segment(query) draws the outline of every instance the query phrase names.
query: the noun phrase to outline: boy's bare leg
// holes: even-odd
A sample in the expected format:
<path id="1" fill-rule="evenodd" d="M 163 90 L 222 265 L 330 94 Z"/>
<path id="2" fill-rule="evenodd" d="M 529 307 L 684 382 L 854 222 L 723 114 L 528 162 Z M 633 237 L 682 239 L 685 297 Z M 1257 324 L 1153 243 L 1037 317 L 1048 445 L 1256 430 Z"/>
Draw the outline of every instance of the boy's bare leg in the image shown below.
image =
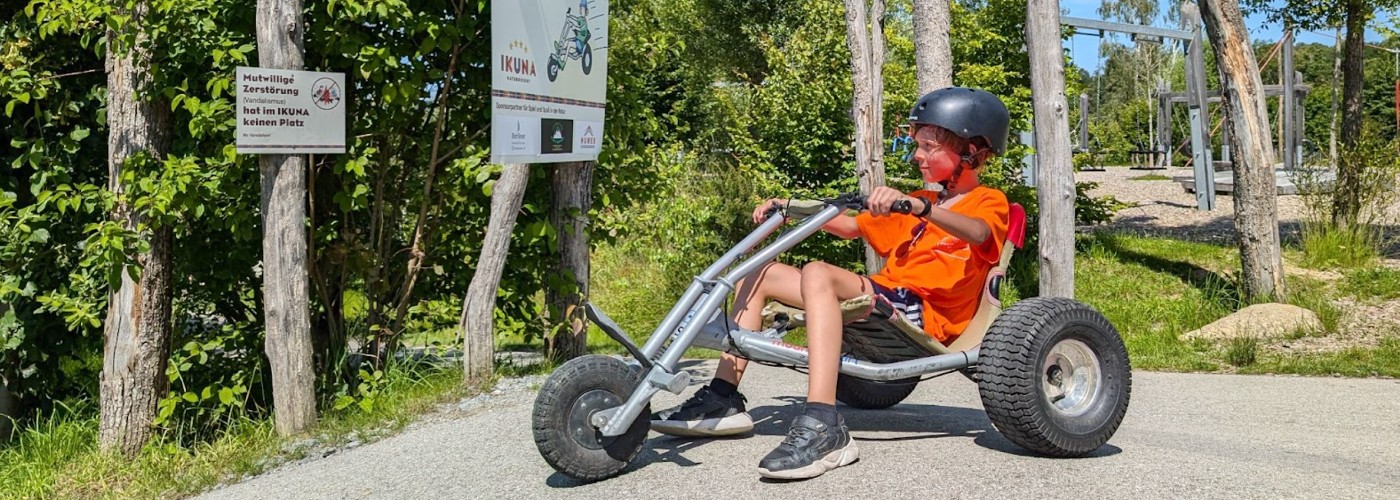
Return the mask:
<path id="1" fill-rule="evenodd" d="M 809 356 L 809 387 L 807 399 L 808 403 L 821 403 L 834 405 L 836 385 L 842 342 L 842 329 L 840 301 L 861 296 L 870 292 L 867 279 L 850 271 L 826 263 L 815 262 L 805 266 L 801 272 L 801 295 L 805 305 Z"/>
<path id="2" fill-rule="evenodd" d="M 776 300 L 799 308 L 803 305 L 800 287 L 802 279 L 802 272 L 792 266 L 776 263 L 771 263 L 738 283 L 734 301 L 735 313 L 734 321 L 741 327 L 755 332 L 762 327 L 762 309 L 769 300 Z M 715 377 L 737 386 L 749 361 L 725 352 L 721 358 Z"/>

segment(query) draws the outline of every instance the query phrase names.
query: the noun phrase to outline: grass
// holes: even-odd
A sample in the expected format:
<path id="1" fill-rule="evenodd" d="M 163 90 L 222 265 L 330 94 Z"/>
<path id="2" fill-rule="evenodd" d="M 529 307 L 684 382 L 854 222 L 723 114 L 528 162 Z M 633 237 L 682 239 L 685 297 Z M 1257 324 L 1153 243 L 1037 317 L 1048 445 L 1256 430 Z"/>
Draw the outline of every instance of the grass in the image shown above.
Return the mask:
<path id="1" fill-rule="evenodd" d="M 1303 266 L 1314 269 L 1352 269 L 1366 267 L 1376 262 L 1379 257 L 1378 237 L 1374 229 L 1361 225 L 1346 227 L 1339 227 L 1322 223 L 1311 223 L 1304 226 L 1301 237 L 1301 246 L 1303 254 L 1301 261 Z"/>
<path id="2" fill-rule="evenodd" d="M 306 438 L 279 438 L 273 430 L 270 418 L 236 421 L 213 439 L 187 448 L 159 439 L 146 447 L 138 457 L 130 460 L 95 449 L 98 425 L 94 407 L 63 407 L 29 425 L 10 443 L 0 448 L 0 498 L 164 498 L 189 496 L 221 483 L 264 471 L 283 460 L 299 458 L 307 452 Z M 349 410 L 324 413 L 313 435 L 319 444 L 337 446 L 353 440 L 371 440 L 391 434 L 437 405 L 481 389 L 465 387 L 459 369 L 436 369 L 427 371 L 396 370 L 378 396 L 372 411 Z"/>
<path id="3" fill-rule="evenodd" d="M 1130 176 L 1129 180 L 1145 181 L 1164 181 L 1171 180 L 1171 177 L 1159 174 L 1147 174 L 1139 176 L 1131 177 Z"/>
<path id="4" fill-rule="evenodd" d="M 1242 299 L 1237 280 L 1239 261 L 1236 247 L 1109 233 L 1081 235 L 1076 248 L 1076 291 L 1078 299 L 1095 307 L 1108 317 L 1124 338 L 1135 368 L 1162 371 L 1225 371 L 1322 375 L 1400 375 L 1400 344 L 1388 341 L 1379 347 L 1354 349 L 1332 354 L 1278 354 L 1263 348 L 1264 341 L 1258 340 L 1217 345 L 1205 340 L 1182 341 L 1178 335 L 1202 327 L 1249 304 Z M 682 290 L 666 290 L 656 284 L 663 273 L 641 258 L 604 247 L 595 252 L 593 299 L 637 341 L 642 343 Z M 1296 332 L 1291 338 L 1336 333 L 1344 313 L 1333 302 L 1338 288 L 1362 295 L 1384 297 L 1393 292 L 1392 270 L 1367 269 L 1346 274 L 1359 284 L 1333 287 L 1319 280 L 1298 276 L 1287 277 L 1290 303 L 1315 312 L 1324 326 L 1321 332 Z M 1020 275 L 1034 276 L 1034 266 L 1019 261 L 1002 293 L 1008 307 L 1019 296 L 1033 294 L 1034 280 Z M 588 342 L 593 352 L 622 353 L 623 349 L 594 328 Z M 715 351 L 691 349 L 687 357 L 716 357 Z"/>
<path id="5" fill-rule="evenodd" d="M 1383 267 L 1373 267 L 1346 272 L 1339 286 L 1341 291 L 1358 299 L 1379 300 L 1391 300 L 1400 298 L 1400 270 Z"/>

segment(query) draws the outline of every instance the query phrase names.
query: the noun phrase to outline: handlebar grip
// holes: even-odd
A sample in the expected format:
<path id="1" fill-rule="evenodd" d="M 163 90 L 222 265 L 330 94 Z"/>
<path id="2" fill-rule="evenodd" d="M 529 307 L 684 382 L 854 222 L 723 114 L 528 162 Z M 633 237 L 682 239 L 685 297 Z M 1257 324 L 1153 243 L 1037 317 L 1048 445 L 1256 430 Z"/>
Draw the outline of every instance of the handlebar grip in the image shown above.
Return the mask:
<path id="1" fill-rule="evenodd" d="M 785 208 L 785 205 L 781 203 L 776 203 L 764 213 L 764 221 L 778 214 L 782 213 Z"/>
<path id="2" fill-rule="evenodd" d="M 900 200 L 893 203 L 891 207 L 891 212 L 905 214 L 912 214 L 912 202 L 908 200 Z"/>

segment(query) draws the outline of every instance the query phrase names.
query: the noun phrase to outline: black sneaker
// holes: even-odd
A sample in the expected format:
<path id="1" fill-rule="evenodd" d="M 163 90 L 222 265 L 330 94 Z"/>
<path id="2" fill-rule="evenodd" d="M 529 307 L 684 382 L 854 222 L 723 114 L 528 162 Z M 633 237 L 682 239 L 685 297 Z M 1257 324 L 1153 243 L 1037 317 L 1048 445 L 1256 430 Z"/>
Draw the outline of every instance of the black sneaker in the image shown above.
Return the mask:
<path id="1" fill-rule="evenodd" d="M 850 436 L 843 418 L 838 417 L 838 426 L 829 426 L 817 419 L 803 414 L 795 420 L 787 436 L 779 446 L 762 459 L 759 465 L 759 473 L 764 477 L 778 479 L 806 479 L 818 476 L 832 469 L 852 463 L 858 459 L 858 448 Z"/>
<path id="2" fill-rule="evenodd" d="M 664 434 L 686 437 L 707 437 L 736 435 L 752 431 L 754 424 L 744 405 L 746 399 L 737 392 L 728 397 L 721 396 L 706 386 L 701 388 L 688 400 L 678 407 L 653 414 L 651 418 L 651 429 Z"/>

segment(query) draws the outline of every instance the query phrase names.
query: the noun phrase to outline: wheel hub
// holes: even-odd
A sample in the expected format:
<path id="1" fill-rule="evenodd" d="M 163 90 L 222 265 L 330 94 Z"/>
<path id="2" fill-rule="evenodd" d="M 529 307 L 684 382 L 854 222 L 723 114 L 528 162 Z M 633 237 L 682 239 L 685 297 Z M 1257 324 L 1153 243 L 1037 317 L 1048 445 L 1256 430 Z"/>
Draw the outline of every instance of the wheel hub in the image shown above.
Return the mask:
<path id="1" fill-rule="evenodd" d="M 1066 416 L 1078 416 L 1088 411 L 1097 398 L 1102 386 L 1102 370 L 1097 356 L 1089 346 L 1080 340 L 1072 339 L 1064 339 L 1051 348 L 1045 360 L 1041 383 L 1043 394 L 1054 411 Z"/>
<path id="2" fill-rule="evenodd" d="M 602 449 L 613 442 L 617 438 L 603 436 L 600 430 L 591 423 L 592 416 L 601 411 L 621 405 L 621 399 L 608 391 L 600 389 L 595 389 L 584 394 L 577 398 L 569 412 L 568 421 L 568 430 L 574 441 L 586 448 L 594 450 Z"/>

